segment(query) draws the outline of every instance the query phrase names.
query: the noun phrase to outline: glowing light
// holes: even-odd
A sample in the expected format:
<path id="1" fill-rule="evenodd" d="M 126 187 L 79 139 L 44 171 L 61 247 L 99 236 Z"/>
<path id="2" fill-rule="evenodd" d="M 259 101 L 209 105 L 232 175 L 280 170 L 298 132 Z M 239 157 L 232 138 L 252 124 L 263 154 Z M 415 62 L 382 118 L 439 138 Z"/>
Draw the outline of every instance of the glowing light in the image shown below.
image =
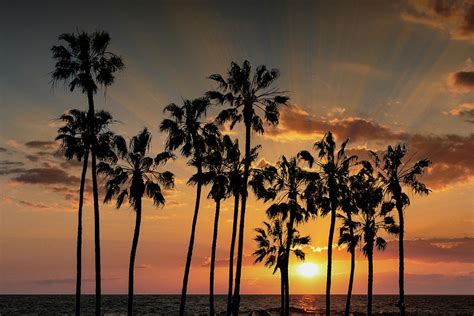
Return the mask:
<path id="1" fill-rule="evenodd" d="M 320 274 L 321 270 L 319 266 L 316 264 L 308 262 L 307 262 L 300 264 L 297 270 L 300 275 L 306 278 L 311 278 L 315 276 Z"/>

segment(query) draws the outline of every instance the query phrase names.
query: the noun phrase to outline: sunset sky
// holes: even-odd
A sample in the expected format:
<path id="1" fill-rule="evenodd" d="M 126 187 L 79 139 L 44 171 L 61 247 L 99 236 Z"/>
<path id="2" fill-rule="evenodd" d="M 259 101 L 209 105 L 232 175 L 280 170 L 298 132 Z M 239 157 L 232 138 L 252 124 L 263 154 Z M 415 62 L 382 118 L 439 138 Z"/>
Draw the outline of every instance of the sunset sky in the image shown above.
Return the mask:
<path id="1" fill-rule="evenodd" d="M 55 153 L 56 117 L 71 108 L 87 109 L 86 96 L 78 92 L 71 93 L 60 84 L 52 89 L 49 74 L 54 69 L 50 49 L 63 32 L 107 30 L 113 39 L 110 50 L 122 56 L 126 69 L 117 75 L 116 84 L 95 96 L 96 108 L 109 110 L 119 122 L 111 128 L 125 137 L 133 136 L 146 125 L 153 133 L 152 153 L 163 151 L 165 136 L 158 132 L 164 106 L 172 102 L 180 103 L 183 98 L 194 98 L 215 87 L 206 77 L 213 73 L 224 73 L 232 60 L 240 63 L 247 58 L 255 66 L 262 64 L 280 69 L 279 89 L 289 91 L 291 105 L 282 111 L 278 128 L 266 127 L 265 136 L 254 135 L 253 143 L 262 145 L 259 161 L 275 162 L 282 154 L 290 156 L 303 149 L 308 149 L 329 130 L 333 131 L 339 143 L 349 136 L 351 151 L 363 155 L 368 149 L 383 150 L 386 145 L 406 142 L 416 157 L 430 158 L 434 164 L 423 179 L 433 192 L 429 197 L 412 197 L 412 203 L 406 212 L 406 293 L 411 294 L 474 294 L 474 1 L 454 1 L 452 5 L 441 1 L 216 1 L 170 1 L 80 3 L 75 5 L 64 1 L 13 1 L 0 12 L 0 59 L 2 63 L 0 76 L 0 293 L 74 293 L 76 256 L 77 202 L 81 164 L 65 161 Z M 185 183 L 193 171 L 181 157 L 165 166 L 177 176 L 176 190 L 168 193 L 166 207 L 156 209 L 149 200 L 144 202 L 144 215 L 136 264 L 135 293 L 180 293 L 194 202 L 194 189 Z M 103 291 L 107 293 L 126 293 L 127 271 L 134 221 L 133 210 L 126 205 L 119 210 L 108 204 L 101 207 L 101 224 Z M 263 266 L 253 264 L 254 230 L 265 218 L 265 206 L 251 195 L 247 212 L 242 293 L 279 293 L 279 278 Z M 298 273 L 299 262 L 291 261 L 291 293 L 323 293 L 325 288 L 326 250 L 329 218 L 319 218 L 301 227 L 302 232 L 312 235 L 312 246 L 307 248 L 307 261 L 316 264 L 321 271 L 311 278 Z M 204 198 L 200 214 L 189 286 L 189 293 L 208 293 L 214 203 Z M 374 290 L 376 294 L 392 294 L 398 291 L 398 247 L 390 240 L 387 251 L 375 253 Z M 217 249 L 216 292 L 227 292 L 227 258 L 230 239 L 233 200 L 224 202 Z M 89 192 L 84 210 L 84 293 L 94 292 L 93 211 Z M 333 294 L 344 294 L 347 288 L 349 256 L 345 248 L 334 251 Z M 367 262 L 359 253 L 356 269 L 355 293 L 366 293 Z M 241 125 L 229 134 L 240 138 L 244 135 Z M 220 110 L 215 106 L 208 115 L 213 116 Z"/>

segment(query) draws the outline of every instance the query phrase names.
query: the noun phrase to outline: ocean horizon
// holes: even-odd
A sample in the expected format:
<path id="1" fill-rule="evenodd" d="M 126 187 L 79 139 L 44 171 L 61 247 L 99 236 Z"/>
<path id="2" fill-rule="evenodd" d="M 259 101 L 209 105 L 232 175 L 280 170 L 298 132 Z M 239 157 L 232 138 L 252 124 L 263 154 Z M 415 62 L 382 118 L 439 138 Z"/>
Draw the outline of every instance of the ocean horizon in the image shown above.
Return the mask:
<path id="1" fill-rule="evenodd" d="M 47 315 L 54 314 L 68 315 L 74 313 L 75 296 L 66 294 L 52 295 L 23 295 L 0 295 L 0 315 L 36 314 Z M 474 315 L 474 295 L 406 295 L 407 314 L 416 315 Z M 135 295 L 134 313 L 144 315 L 178 315 L 179 301 L 180 295 L 163 295 L 149 294 L 147 295 Z M 242 295 L 241 302 L 241 315 L 277 315 L 280 304 L 280 296 L 276 294 L 269 295 L 263 294 Z M 309 294 L 307 295 L 291 295 L 292 315 L 320 315 L 325 313 L 325 295 L 319 294 Z M 127 308 L 127 295 L 102 295 L 103 315 L 119 315 L 126 314 Z M 395 305 L 398 295 L 373 295 L 373 314 L 398 315 L 398 309 Z M 187 315 L 208 315 L 209 307 L 208 295 L 188 295 L 187 304 Z M 351 312 L 355 315 L 364 315 L 366 308 L 366 295 L 352 295 Z M 344 314 L 346 295 L 332 295 L 332 315 Z M 94 314 L 94 295 L 82 295 L 81 314 Z M 226 306 L 226 295 L 216 295 L 216 311 L 218 315 L 225 314 Z"/>

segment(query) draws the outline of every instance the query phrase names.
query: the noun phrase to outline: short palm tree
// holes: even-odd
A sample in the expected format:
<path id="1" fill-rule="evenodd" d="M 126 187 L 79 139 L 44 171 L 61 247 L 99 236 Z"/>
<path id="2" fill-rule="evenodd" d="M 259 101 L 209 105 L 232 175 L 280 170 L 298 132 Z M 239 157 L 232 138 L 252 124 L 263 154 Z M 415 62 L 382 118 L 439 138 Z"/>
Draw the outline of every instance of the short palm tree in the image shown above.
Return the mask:
<path id="1" fill-rule="evenodd" d="M 208 146 L 215 146 L 220 134 L 217 127 L 211 123 L 203 123 L 202 120 L 205 116 L 210 104 L 208 98 L 198 98 L 193 100 L 183 100 L 183 105 L 179 106 L 173 103 L 165 107 L 164 112 L 168 114 L 170 118 L 164 119 L 160 125 L 160 131 L 168 134 L 166 145 L 167 151 L 173 151 L 180 148 L 182 156 L 190 159 L 188 164 L 196 168 L 196 175 L 197 179 L 194 183 L 197 185 L 195 206 L 187 255 L 183 281 L 179 315 L 184 315 L 186 301 L 187 287 L 193 252 L 196 228 L 200 204 L 201 193 L 202 189 L 203 156 L 206 151 Z"/>
<path id="2" fill-rule="evenodd" d="M 200 176 L 197 174 L 191 178 L 190 182 L 196 185 L 198 181 L 202 181 L 202 184 L 211 186 L 208 198 L 213 199 L 215 203 L 215 213 L 213 231 L 210 267 L 210 286 L 209 301 L 210 305 L 209 315 L 215 315 L 214 292 L 214 275 L 215 269 L 216 251 L 218 232 L 219 219 L 221 206 L 221 201 L 226 198 L 231 194 L 230 180 L 228 170 L 226 147 L 221 139 L 216 146 L 209 148 L 203 157 L 203 164 L 204 170 Z"/>
<path id="3" fill-rule="evenodd" d="M 354 203 L 358 211 L 358 220 L 353 221 L 354 233 L 362 243 L 362 251 L 368 260 L 368 282 L 367 305 L 367 315 L 372 315 L 373 277 L 373 261 L 374 249 L 383 250 L 386 248 L 386 240 L 378 234 L 381 228 L 391 234 L 399 234 L 399 227 L 395 222 L 392 216 L 389 215 L 395 205 L 391 202 L 383 202 L 383 191 L 373 174 L 373 168 L 369 162 L 364 162 L 363 167 L 357 175 L 351 177 L 351 189 Z"/>
<path id="4" fill-rule="evenodd" d="M 61 152 L 67 160 L 76 159 L 83 162 L 80 184 L 78 214 L 77 246 L 76 253 L 77 258 L 76 271 L 76 284 L 75 311 L 76 315 L 80 315 L 81 294 L 82 256 L 82 217 L 84 195 L 85 181 L 88 165 L 88 161 L 91 144 L 91 135 L 87 118 L 87 112 L 75 109 L 73 109 L 61 115 L 58 119 L 63 125 L 58 128 L 58 134 L 55 140 L 60 142 L 59 152 Z M 96 130 L 93 134 L 97 135 L 100 150 L 97 153 L 97 158 L 101 160 L 116 161 L 117 158 L 112 150 L 113 134 L 108 127 L 113 121 L 112 117 L 108 112 L 102 111 L 96 112 L 95 126 Z"/>
<path id="5" fill-rule="evenodd" d="M 254 169 L 250 183 L 257 197 L 268 201 L 278 201 L 270 206 L 267 211 L 268 218 L 278 218 L 280 215 L 286 224 L 286 243 L 285 248 L 287 252 L 283 253 L 282 269 L 285 285 L 285 314 L 288 315 L 290 306 L 289 297 L 289 278 L 288 274 L 289 256 L 288 252 L 291 248 L 293 243 L 293 232 L 296 226 L 301 223 L 307 221 L 312 214 L 305 208 L 302 205 L 304 201 L 304 195 L 307 191 L 308 183 L 317 181 L 319 177 L 317 173 L 311 172 L 303 169 L 298 166 L 297 158 L 293 157 L 288 160 L 285 156 L 282 156 L 275 166 L 268 165 L 262 169 Z"/>
<path id="6" fill-rule="evenodd" d="M 258 66 L 253 72 L 249 61 L 244 61 L 241 67 L 236 63 L 232 62 L 225 78 L 219 74 L 213 74 L 208 77 L 218 83 L 218 90 L 207 92 L 207 96 L 212 100 L 216 101 L 220 104 L 228 104 L 229 108 L 221 111 L 217 118 L 217 122 L 223 123 L 230 122 L 231 129 L 239 122 L 243 120 L 245 127 L 245 156 L 242 193 L 241 197 L 242 199 L 239 230 L 239 235 L 235 282 L 232 313 L 238 315 L 240 300 L 240 286 L 243 252 L 243 247 L 245 220 L 246 203 L 248 194 L 247 189 L 251 160 L 251 132 L 264 133 L 263 122 L 257 111 L 261 111 L 264 115 L 264 119 L 269 123 L 277 126 L 279 118 L 279 106 L 287 104 L 289 98 L 276 88 L 271 86 L 279 76 L 279 71 L 275 69 L 268 70 L 264 65 Z"/>
<path id="7" fill-rule="evenodd" d="M 104 174 L 107 180 L 105 185 L 106 191 L 104 202 L 109 203 L 115 195 L 116 197 L 116 207 L 119 209 L 127 198 L 130 205 L 136 212 L 136 219 L 130 257 L 129 270 L 128 301 L 128 315 L 133 315 L 134 275 L 134 266 L 139 238 L 142 213 L 142 200 L 144 196 L 151 198 L 155 206 L 161 206 L 165 204 L 165 199 L 163 193 L 163 189 L 170 189 L 174 187 L 174 174 L 168 171 L 163 172 L 159 171 L 159 166 L 163 165 L 170 159 L 174 158 L 172 154 L 168 152 L 159 153 L 155 158 L 148 156 L 151 140 L 151 134 L 146 128 L 138 134 L 132 137 L 127 147 L 125 140 L 120 137 L 116 137 L 116 149 L 120 159 L 118 163 L 109 164 L 102 161 L 98 166 L 98 172 Z"/>
<path id="8" fill-rule="evenodd" d="M 271 217 L 269 222 L 263 222 L 264 228 L 259 228 L 255 229 L 257 233 L 255 240 L 257 243 L 257 248 L 253 254 L 256 257 L 255 262 L 263 262 L 266 267 L 273 268 L 273 274 L 280 270 L 281 304 L 280 315 L 289 315 L 287 300 L 288 300 L 287 293 L 289 292 L 287 280 L 288 270 L 287 259 L 292 251 L 299 260 L 305 260 L 305 254 L 301 248 L 310 243 L 310 236 L 300 236 L 298 230 L 294 228 L 291 233 L 292 237 L 291 247 L 287 249 L 288 224 L 289 218 L 283 219 L 282 213 L 281 215 Z"/>
<path id="9" fill-rule="evenodd" d="M 87 94 L 89 109 L 88 114 L 88 121 L 90 126 L 90 130 L 95 130 L 94 125 L 95 110 L 93 96 L 97 91 L 99 86 L 106 87 L 110 86 L 114 81 L 116 72 L 125 67 L 121 58 L 107 50 L 110 43 L 110 37 L 108 33 L 103 31 L 97 31 L 90 34 L 83 31 L 76 33 L 65 33 L 60 35 L 58 39 L 66 44 L 51 47 L 53 58 L 56 62 L 54 71 L 52 73 L 52 84 L 62 81 L 67 84 L 71 92 L 78 88 L 83 92 Z M 96 143 L 94 136 L 91 141 L 91 161 L 94 208 L 95 261 L 96 284 L 95 288 L 96 294 L 96 306 L 95 311 L 97 316 L 101 314 L 101 269 L 100 246 L 100 229 L 99 204 L 97 180 L 96 167 L 97 164 Z"/>
<path id="10" fill-rule="evenodd" d="M 328 241 L 328 256 L 327 271 L 326 294 L 326 315 L 330 315 L 331 291 L 332 257 L 332 251 L 337 211 L 341 207 L 342 189 L 347 181 L 352 163 L 358 158 L 355 156 L 348 156 L 345 151 L 349 138 L 342 143 L 339 150 L 337 150 L 335 141 L 331 132 L 328 132 L 321 141 L 316 142 L 314 146 L 318 153 L 318 159 L 316 159 L 307 151 L 301 151 L 297 156 L 307 162 L 311 169 L 315 163 L 319 168 L 319 181 L 318 190 L 315 190 L 313 200 L 320 209 L 322 215 L 330 214 L 330 227 Z"/>
<path id="11" fill-rule="evenodd" d="M 384 192 L 392 202 L 394 202 L 398 213 L 400 229 L 399 238 L 399 300 L 397 304 L 400 310 L 401 315 L 405 315 L 404 286 L 404 232 L 405 228 L 404 221 L 404 210 L 410 203 L 410 199 L 403 189 L 408 189 L 416 194 L 427 195 L 431 191 L 421 182 L 418 179 L 432 163 L 427 159 L 423 159 L 411 164 L 412 157 L 407 158 L 407 149 L 405 145 L 397 145 L 396 147 L 388 146 L 387 151 L 380 157 L 376 152 L 371 152 L 372 159 L 378 172 L 378 178 L 383 184 Z"/>
<path id="12" fill-rule="evenodd" d="M 227 315 L 231 314 L 232 293 L 233 285 L 233 268 L 237 231 L 239 203 L 242 190 L 244 162 L 241 157 L 238 139 L 233 140 L 226 134 L 223 139 L 226 154 L 227 172 L 229 180 L 230 192 L 234 198 L 234 206 L 231 241 L 229 253 L 228 285 L 227 308 Z M 255 161 L 257 159 L 260 146 L 257 146 L 251 149 L 251 161 Z"/>
<path id="13" fill-rule="evenodd" d="M 342 224 L 340 228 L 340 234 L 338 242 L 338 246 L 346 246 L 351 257 L 349 281 L 348 284 L 348 290 L 346 298 L 345 315 L 350 316 L 351 300 L 355 273 L 356 257 L 356 248 L 359 242 L 360 236 L 355 234 L 356 224 L 353 217 L 358 214 L 358 210 L 355 204 L 353 193 L 350 186 L 350 178 L 348 184 L 343 186 L 341 204 L 341 213 L 337 216 L 343 220 Z"/>

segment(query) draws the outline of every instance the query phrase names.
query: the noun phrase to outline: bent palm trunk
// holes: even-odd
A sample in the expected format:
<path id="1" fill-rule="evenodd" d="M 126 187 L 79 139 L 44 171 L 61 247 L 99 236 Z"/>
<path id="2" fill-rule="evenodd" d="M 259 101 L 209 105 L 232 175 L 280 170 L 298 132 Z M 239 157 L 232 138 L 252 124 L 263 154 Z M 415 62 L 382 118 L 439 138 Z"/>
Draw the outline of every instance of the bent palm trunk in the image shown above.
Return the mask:
<path id="1" fill-rule="evenodd" d="M 246 133 L 245 156 L 244 172 L 243 183 L 242 198 L 241 213 L 239 229 L 238 251 L 236 269 L 235 286 L 233 300 L 233 306 L 232 310 L 234 315 L 238 315 L 240 302 L 240 285 L 242 264 L 243 252 L 244 231 L 245 227 L 245 220 L 246 202 L 248 193 L 247 190 L 249 173 L 250 163 L 250 151 L 251 133 L 251 129 L 250 120 L 246 124 Z"/>
<path id="2" fill-rule="evenodd" d="M 399 301 L 398 303 L 400 311 L 400 315 L 405 315 L 405 311 L 404 290 L 404 222 L 403 207 L 397 206 L 398 213 L 399 217 L 400 230 L 399 235 Z"/>
<path id="3" fill-rule="evenodd" d="M 349 281 L 348 290 L 346 301 L 345 315 L 348 316 L 350 315 L 350 310 L 351 300 L 353 285 L 355 269 L 355 246 L 354 248 L 352 244 L 351 247 L 350 251 L 351 257 L 351 264 Z M 354 227 L 350 226 L 349 231 L 349 233 L 351 237 L 351 241 L 355 240 L 354 239 L 354 233 L 353 228 Z M 348 216 L 349 222 L 352 222 L 350 213 L 348 213 Z"/>
<path id="4" fill-rule="evenodd" d="M 327 273 L 326 294 L 326 315 L 330 316 L 330 302 L 331 284 L 332 262 L 332 248 L 334 232 L 335 229 L 336 211 L 334 208 L 332 211 L 331 209 L 331 219 L 329 235 L 328 242 L 328 252 Z"/>
<path id="5" fill-rule="evenodd" d="M 200 180 L 197 185 L 195 206 L 192 224 L 190 239 L 188 249 L 187 256 L 183 281 L 182 291 L 180 303 L 180 308 L 179 315 L 183 316 L 185 312 L 186 297 L 187 291 L 187 286 L 189 277 L 189 273 L 191 265 L 196 228 L 199 210 L 202 186 Z M 202 174 L 202 170 L 200 166 L 198 166 L 198 174 Z"/>
<path id="6" fill-rule="evenodd" d="M 95 312 L 97 316 L 101 316 L 101 265 L 100 242 L 100 222 L 99 205 L 98 190 L 96 166 L 97 165 L 96 158 L 96 136 L 95 133 L 92 137 L 91 154 L 92 184 L 93 193 L 94 215 L 94 230 L 95 252 L 95 266 L 96 282 L 95 286 L 96 296 L 96 301 Z M 94 120 L 95 114 L 93 96 L 93 92 L 89 88 L 88 92 L 89 111 L 88 115 L 89 119 L 89 125 L 90 131 L 95 132 L 95 126 Z"/>
<path id="7" fill-rule="evenodd" d="M 77 260 L 76 283 L 76 289 L 75 312 L 76 315 L 80 315 L 81 295 L 81 289 L 82 267 L 82 219 L 84 194 L 85 180 L 87 171 L 88 163 L 89 151 L 86 151 L 84 156 L 82 173 L 81 175 L 81 179 L 79 196 L 78 219 L 77 244 Z"/>
<path id="8" fill-rule="evenodd" d="M 210 301 L 210 315 L 215 315 L 214 296 L 214 272 L 215 268 L 216 248 L 218 232 L 218 227 L 220 208 L 220 200 L 216 200 L 216 209 L 214 223 L 213 237 L 212 246 L 211 258 L 210 269 L 210 293 L 209 297 Z"/>
<path id="9" fill-rule="evenodd" d="M 373 283 L 373 246 L 370 246 L 368 253 L 368 291 L 367 300 L 368 298 L 367 305 L 367 314 L 368 316 L 372 315 L 372 303 Z"/>
<path id="10" fill-rule="evenodd" d="M 229 259 L 229 284 L 228 288 L 227 307 L 227 315 L 231 315 L 232 298 L 233 282 L 233 267 L 235 247 L 236 236 L 237 232 L 238 212 L 239 203 L 240 199 L 240 196 L 237 192 L 234 197 L 234 211 L 231 242 L 230 248 Z"/>
<path id="11" fill-rule="evenodd" d="M 141 222 L 141 199 L 138 199 L 136 207 L 136 221 L 133 238 L 130 257 L 129 270 L 129 276 L 128 299 L 128 306 L 127 315 L 129 316 L 133 315 L 133 309 L 134 287 L 134 267 L 137 249 L 139 238 Z"/>

